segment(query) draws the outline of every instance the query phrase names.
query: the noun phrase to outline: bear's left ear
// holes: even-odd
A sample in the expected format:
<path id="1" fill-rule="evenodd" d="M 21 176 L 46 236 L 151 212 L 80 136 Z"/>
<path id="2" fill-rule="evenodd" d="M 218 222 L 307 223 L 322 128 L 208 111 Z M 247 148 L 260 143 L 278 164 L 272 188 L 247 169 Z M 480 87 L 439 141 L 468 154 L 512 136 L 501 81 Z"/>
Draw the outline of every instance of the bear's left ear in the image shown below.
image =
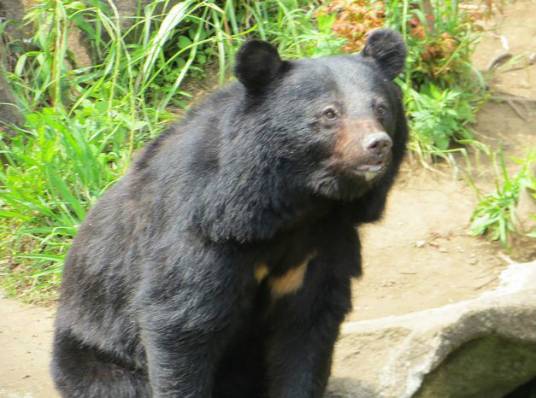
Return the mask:
<path id="1" fill-rule="evenodd" d="M 260 91 L 270 83 L 282 70 L 285 63 L 280 57 L 276 48 L 267 42 L 258 40 L 249 40 L 241 47 L 237 54 L 234 72 L 239 81 L 250 91 L 256 92 Z"/>
<path id="2" fill-rule="evenodd" d="M 362 52 L 363 57 L 370 57 L 374 59 L 388 78 L 392 80 L 396 77 L 403 71 L 407 52 L 404 42 L 400 34 L 390 29 L 378 29 L 369 33 L 365 46 Z"/>

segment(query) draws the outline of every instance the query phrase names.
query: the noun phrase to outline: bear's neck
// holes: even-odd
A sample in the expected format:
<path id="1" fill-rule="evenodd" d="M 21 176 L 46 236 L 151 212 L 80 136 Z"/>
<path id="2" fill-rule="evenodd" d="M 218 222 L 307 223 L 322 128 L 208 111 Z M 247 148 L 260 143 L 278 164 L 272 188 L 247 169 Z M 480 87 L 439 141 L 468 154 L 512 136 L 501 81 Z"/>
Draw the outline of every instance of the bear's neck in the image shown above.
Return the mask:
<path id="1" fill-rule="evenodd" d="M 222 166 L 210 185 L 206 188 L 209 192 L 202 196 L 210 198 L 210 202 L 198 202 L 195 221 L 202 233 L 214 241 L 234 240 L 241 242 L 265 241 L 274 238 L 279 232 L 300 227 L 305 219 L 315 221 L 328 212 L 330 207 L 328 201 L 305 192 L 301 192 L 295 189 L 296 185 L 288 175 L 282 172 L 286 168 L 282 159 L 274 159 L 270 164 L 253 166 L 244 158 L 241 167 L 236 163 Z"/>

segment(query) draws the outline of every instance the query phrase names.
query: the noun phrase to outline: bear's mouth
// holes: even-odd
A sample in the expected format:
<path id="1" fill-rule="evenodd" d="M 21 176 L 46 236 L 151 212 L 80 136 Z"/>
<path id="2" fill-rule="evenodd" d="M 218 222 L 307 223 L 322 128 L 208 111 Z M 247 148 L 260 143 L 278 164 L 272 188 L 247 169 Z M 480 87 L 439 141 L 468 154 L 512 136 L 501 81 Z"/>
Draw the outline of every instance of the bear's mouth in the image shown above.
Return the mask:
<path id="1" fill-rule="evenodd" d="M 388 162 L 383 161 L 373 164 L 362 164 L 355 167 L 351 170 L 353 174 L 362 178 L 368 182 L 382 176 L 385 172 L 388 166 Z"/>

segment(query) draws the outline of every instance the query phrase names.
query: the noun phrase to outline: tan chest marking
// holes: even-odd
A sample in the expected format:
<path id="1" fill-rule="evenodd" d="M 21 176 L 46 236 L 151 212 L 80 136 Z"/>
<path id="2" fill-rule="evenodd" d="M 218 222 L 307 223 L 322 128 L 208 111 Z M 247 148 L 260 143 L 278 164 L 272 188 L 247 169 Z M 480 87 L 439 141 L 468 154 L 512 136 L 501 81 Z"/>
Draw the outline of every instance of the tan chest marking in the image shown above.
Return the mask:
<path id="1" fill-rule="evenodd" d="M 254 272 L 254 276 L 256 281 L 260 284 L 268 275 L 269 274 L 269 270 L 267 265 L 263 263 L 256 265 Z"/>
<path id="2" fill-rule="evenodd" d="M 287 273 L 281 276 L 274 278 L 270 278 L 270 284 L 272 295 L 276 299 L 286 295 L 291 294 L 295 292 L 300 289 L 303 284 L 305 274 L 307 270 L 308 260 L 298 266 L 287 271 Z"/>
<path id="3" fill-rule="evenodd" d="M 268 285 L 271 291 L 271 295 L 275 299 L 294 293 L 302 287 L 310 260 L 312 259 L 313 255 L 309 256 L 299 265 L 290 269 L 283 275 L 275 277 L 270 275 L 270 270 L 266 263 L 257 264 L 254 269 L 254 277 L 258 284 L 261 284 L 264 280 L 268 278 Z"/>

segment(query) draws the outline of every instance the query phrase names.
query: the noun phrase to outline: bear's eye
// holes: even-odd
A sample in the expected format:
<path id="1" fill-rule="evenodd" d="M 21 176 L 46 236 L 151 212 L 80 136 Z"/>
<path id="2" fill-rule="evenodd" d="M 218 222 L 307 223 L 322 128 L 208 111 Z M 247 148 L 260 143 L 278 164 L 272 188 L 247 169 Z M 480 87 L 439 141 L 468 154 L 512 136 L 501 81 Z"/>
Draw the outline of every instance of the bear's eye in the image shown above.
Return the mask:
<path id="1" fill-rule="evenodd" d="M 338 115 L 338 113 L 336 109 L 332 107 L 328 107 L 324 109 L 322 114 L 324 118 L 330 121 L 337 119 Z"/>
<path id="2" fill-rule="evenodd" d="M 387 106 L 386 105 L 382 103 L 378 103 L 375 107 L 376 114 L 379 119 L 384 119 L 388 112 Z"/>

